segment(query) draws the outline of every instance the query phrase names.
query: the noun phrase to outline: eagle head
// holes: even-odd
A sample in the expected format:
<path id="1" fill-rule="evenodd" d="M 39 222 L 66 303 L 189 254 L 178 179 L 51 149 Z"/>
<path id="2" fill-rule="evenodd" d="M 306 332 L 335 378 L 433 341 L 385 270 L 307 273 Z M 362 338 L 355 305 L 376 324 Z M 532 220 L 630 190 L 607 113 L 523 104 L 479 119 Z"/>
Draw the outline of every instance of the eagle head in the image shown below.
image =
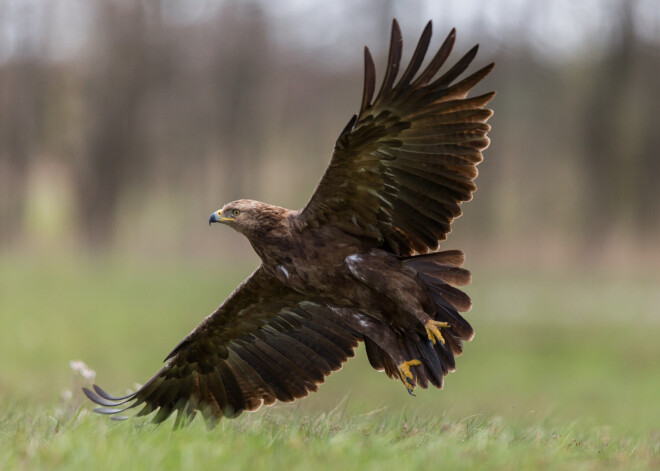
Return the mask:
<path id="1" fill-rule="evenodd" d="M 226 224 L 250 238 L 256 234 L 267 232 L 281 223 L 285 215 L 286 209 L 253 200 L 241 199 L 227 204 L 220 209 L 212 213 L 209 219 L 209 225 L 212 223 L 222 223 Z"/>

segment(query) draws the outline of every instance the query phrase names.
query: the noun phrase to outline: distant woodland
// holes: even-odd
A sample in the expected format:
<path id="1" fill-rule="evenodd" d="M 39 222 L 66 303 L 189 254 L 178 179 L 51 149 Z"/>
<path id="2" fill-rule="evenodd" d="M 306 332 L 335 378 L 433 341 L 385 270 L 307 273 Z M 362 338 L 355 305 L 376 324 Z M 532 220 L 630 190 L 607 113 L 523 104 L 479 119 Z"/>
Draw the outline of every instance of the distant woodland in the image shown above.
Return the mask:
<path id="1" fill-rule="evenodd" d="M 264 1 L 223 2 L 195 17 L 165 1 L 100 1 L 80 11 L 63 9 L 60 2 L 23 2 L 0 0 L 0 250 L 39 240 L 43 231 L 56 240 L 95 250 L 112 247 L 126 228 L 157 223 L 176 240 L 184 239 L 189 222 L 235 198 L 250 197 L 292 207 L 302 207 L 328 162 L 336 136 L 359 106 L 362 83 L 362 46 L 368 45 L 382 71 L 388 46 L 391 17 L 400 18 L 408 55 L 428 19 L 434 19 L 434 43 L 438 45 L 448 33 L 461 2 L 451 2 L 442 16 L 377 0 L 344 3 L 344 21 L 320 22 L 318 13 L 309 16 L 318 22 L 287 36 L 287 24 L 310 21 L 303 12 L 293 17 Z M 660 234 L 660 3 L 622 0 L 594 2 L 583 10 L 566 1 L 565 20 L 579 24 L 574 15 L 599 14 L 591 34 L 562 48 L 561 24 L 555 29 L 544 1 L 530 1 L 525 8 L 509 9 L 504 1 L 498 15 L 507 15 L 507 23 L 497 22 L 497 9 L 472 9 L 472 18 L 457 25 L 458 41 L 452 62 L 477 41 L 482 45 L 473 69 L 495 60 L 497 68 L 478 91 L 496 90 L 491 148 L 485 152 L 475 200 L 468 205 L 470 218 L 461 229 L 473 239 L 556 237 L 591 246 L 621 232 L 634 241 L 654 241 Z"/>

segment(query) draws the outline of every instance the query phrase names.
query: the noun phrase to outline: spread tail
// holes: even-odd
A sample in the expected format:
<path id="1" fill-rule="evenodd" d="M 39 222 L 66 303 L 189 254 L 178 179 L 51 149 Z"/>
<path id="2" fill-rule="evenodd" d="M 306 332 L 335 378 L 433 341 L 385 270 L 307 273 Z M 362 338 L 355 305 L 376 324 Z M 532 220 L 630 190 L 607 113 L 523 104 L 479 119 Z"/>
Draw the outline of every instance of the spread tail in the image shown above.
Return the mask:
<path id="1" fill-rule="evenodd" d="M 408 267 L 415 270 L 419 279 L 423 281 L 434 304 L 435 312 L 430 312 L 435 321 L 446 322 L 452 326 L 441 330 L 445 343 L 439 342 L 433 343 L 421 334 L 418 341 L 410 337 L 399 339 L 404 343 L 400 346 L 407 352 L 407 358 L 418 358 L 422 364 L 414 370 L 415 382 L 424 389 L 430 383 L 441 389 L 443 385 L 443 377 L 449 372 L 455 370 L 455 356 L 462 354 L 462 342 L 471 340 L 474 336 L 474 328 L 458 313 L 467 311 L 472 307 L 469 296 L 456 287 L 468 285 L 471 280 L 470 272 L 462 267 L 465 257 L 461 250 L 450 250 L 434 253 L 402 258 L 402 262 Z M 393 359 L 373 341 L 365 337 L 366 352 L 372 366 L 377 370 L 384 370 L 389 377 L 398 378 L 399 372 Z"/>

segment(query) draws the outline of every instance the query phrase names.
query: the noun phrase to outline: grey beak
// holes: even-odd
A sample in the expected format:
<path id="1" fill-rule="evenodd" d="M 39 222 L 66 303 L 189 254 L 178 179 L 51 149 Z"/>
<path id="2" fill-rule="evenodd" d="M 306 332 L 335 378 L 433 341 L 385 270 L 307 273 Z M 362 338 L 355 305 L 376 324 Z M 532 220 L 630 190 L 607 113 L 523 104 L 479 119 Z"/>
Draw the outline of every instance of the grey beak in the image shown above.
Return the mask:
<path id="1" fill-rule="evenodd" d="M 212 213 L 209 219 L 209 227 L 212 223 L 216 223 L 220 222 L 220 219 L 216 211 L 213 213 Z"/>

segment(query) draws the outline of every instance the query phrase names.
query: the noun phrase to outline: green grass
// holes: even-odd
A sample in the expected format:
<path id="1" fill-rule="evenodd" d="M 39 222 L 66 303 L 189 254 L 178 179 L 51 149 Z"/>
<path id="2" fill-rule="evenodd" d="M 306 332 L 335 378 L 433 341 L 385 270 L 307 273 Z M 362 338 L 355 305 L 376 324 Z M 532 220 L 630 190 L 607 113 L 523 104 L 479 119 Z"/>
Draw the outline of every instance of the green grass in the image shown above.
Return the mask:
<path id="1" fill-rule="evenodd" d="M 251 269 L 191 263 L 162 264 L 152 267 L 120 260 L 89 261 L 57 259 L 46 262 L 5 256 L 0 265 L 0 469 L 309 469 L 657 469 L 660 465 L 660 300 L 659 279 L 619 279 L 575 273 L 563 277 L 530 273 L 475 273 L 469 292 L 476 306 L 468 316 L 478 334 L 458 360 L 458 371 L 447 378 L 445 390 L 417 390 L 417 398 L 410 397 L 403 386 L 370 369 L 362 351 L 307 399 L 242 415 L 207 432 L 201 420 L 184 430 L 172 432 L 170 420 L 160 427 L 134 420 L 117 423 L 88 412 L 90 408 L 78 391 L 84 381 L 70 370 L 68 361 L 82 359 L 98 373 L 97 382 L 113 393 L 120 393 L 154 373 L 169 350 L 226 296 Z"/>
<path id="2" fill-rule="evenodd" d="M 555 426 L 545 423 L 531 426 L 511 425 L 501 418 L 468 418 L 458 421 L 441 417 L 422 418 L 384 412 L 348 416 L 345 412 L 306 414 L 299 412 L 291 414 L 276 409 L 246 416 L 238 420 L 224 422 L 208 433 L 200 422 L 195 422 L 190 428 L 174 432 L 169 427 L 126 423 L 117 424 L 87 415 L 66 424 L 59 423 L 54 417 L 35 418 L 31 415 L 10 416 L 3 424 L 13 432 L 6 442 L 13 447 L 0 464 L 5 469 L 148 469 L 340 469 L 344 470 L 397 469 L 536 469 L 544 467 L 566 469 L 641 468 L 658 464 L 658 446 L 645 439 L 615 438 L 608 428 L 585 429 L 575 424 Z"/>

